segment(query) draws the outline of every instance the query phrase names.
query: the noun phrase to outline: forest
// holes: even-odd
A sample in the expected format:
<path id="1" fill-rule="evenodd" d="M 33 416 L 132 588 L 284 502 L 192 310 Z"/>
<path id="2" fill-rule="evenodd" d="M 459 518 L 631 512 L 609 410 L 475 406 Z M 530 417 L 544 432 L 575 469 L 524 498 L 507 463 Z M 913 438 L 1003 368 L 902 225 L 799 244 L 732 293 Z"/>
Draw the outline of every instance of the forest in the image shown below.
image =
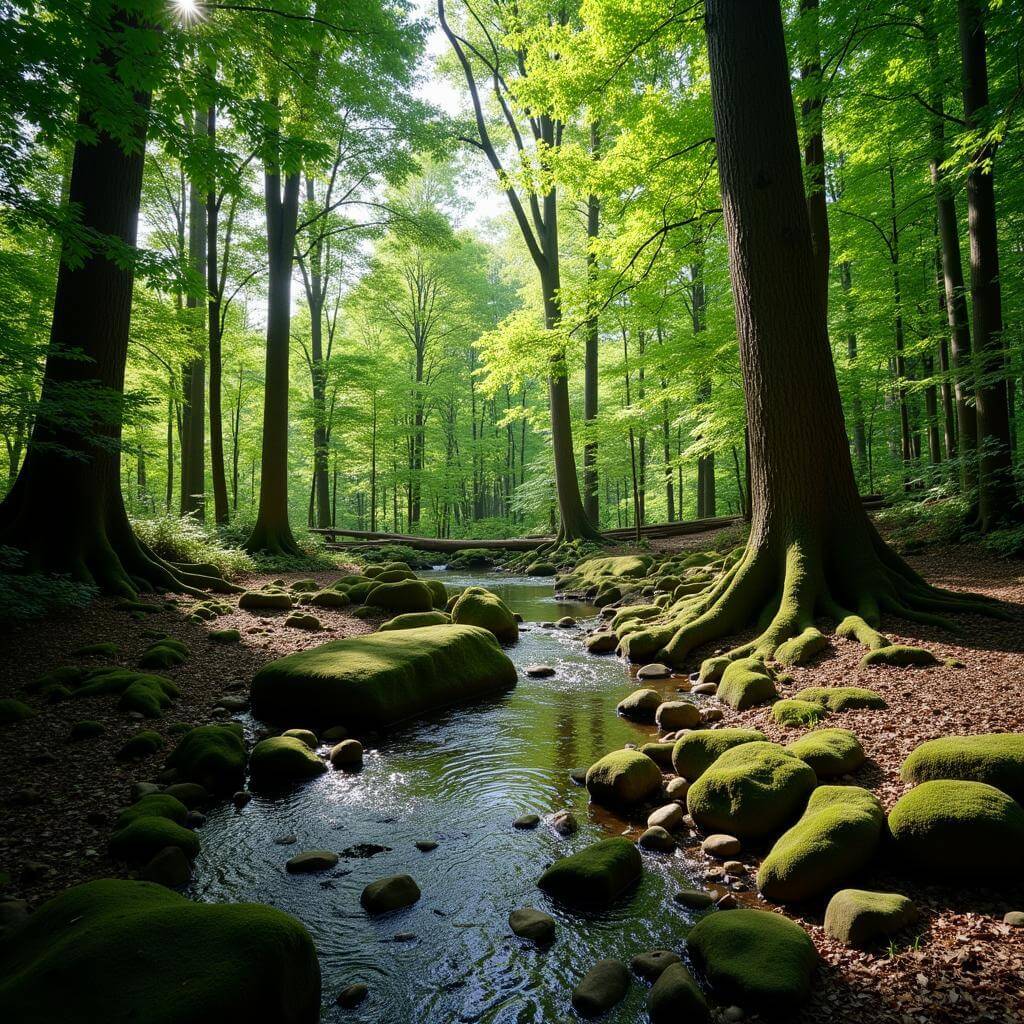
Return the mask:
<path id="1" fill-rule="evenodd" d="M 977 1022 L 1020 1019 L 1024 982 L 1024 15 L 1018 0 L 321 0 L 0 0 L 0 668 L 0 1017 L 15 1022 L 203 1022 L 243 1014 L 258 1021 L 625 1021 Z"/>

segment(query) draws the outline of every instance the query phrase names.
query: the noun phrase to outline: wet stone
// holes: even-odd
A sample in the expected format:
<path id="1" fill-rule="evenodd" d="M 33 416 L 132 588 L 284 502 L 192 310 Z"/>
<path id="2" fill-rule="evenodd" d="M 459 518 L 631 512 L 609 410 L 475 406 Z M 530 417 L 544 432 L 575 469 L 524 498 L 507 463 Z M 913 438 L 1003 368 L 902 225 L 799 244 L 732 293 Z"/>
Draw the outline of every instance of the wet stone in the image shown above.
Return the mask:
<path id="1" fill-rule="evenodd" d="M 535 814 L 524 814 L 517 818 L 513 822 L 513 827 L 523 830 L 530 830 L 536 828 L 540 822 L 540 817 Z"/>

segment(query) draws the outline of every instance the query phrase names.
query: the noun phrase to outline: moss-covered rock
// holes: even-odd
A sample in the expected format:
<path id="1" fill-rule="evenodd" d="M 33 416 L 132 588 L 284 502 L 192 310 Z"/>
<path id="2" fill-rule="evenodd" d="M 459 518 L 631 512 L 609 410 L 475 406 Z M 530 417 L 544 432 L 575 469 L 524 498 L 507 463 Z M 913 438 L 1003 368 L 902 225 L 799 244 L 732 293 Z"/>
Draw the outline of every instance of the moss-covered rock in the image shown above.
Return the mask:
<path id="1" fill-rule="evenodd" d="M 291 736 L 277 736 L 262 740 L 253 748 L 250 758 L 250 774 L 253 787 L 271 788 L 289 785 L 312 778 L 326 771 L 326 764 L 301 740 Z"/>
<path id="2" fill-rule="evenodd" d="M 351 597 L 344 591 L 332 588 L 328 588 L 313 594 L 309 599 L 310 606 L 338 608 L 346 607 L 352 603 Z"/>
<path id="3" fill-rule="evenodd" d="M 967 736 L 949 736 L 928 741 L 917 747 L 903 763 L 901 774 L 906 781 L 914 783 L 943 779 L 982 782 L 1002 790 L 1020 803 L 1024 802 L 1024 733 L 993 733 Z"/>
<path id="4" fill-rule="evenodd" d="M 95 656 L 111 658 L 116 657 L 119 652 L 119 646 L 113 642 L 108 641 L 89 644 L 80 647 L 71 652 L 74 657 L 91 657 Z"/>
<path id="5" fill-rule="evenodd" d="M 780 837 L 762 863 L 757 876 L 758 889 L 769 900 L 786 903 L 812 899 L 830 892 L 840 882 L 863 868 L 875 854 L 885 825 L 885 813 L 877 797 L 861 787 L 821 786 L 812 793 L 806 809 L 800 820 Z"/>
<path id="6" fill-rule="evenodd" d="M 161 717 L 162 713 L 181 692 L 173 681 L 163 676 L 115 668 L 100 670 L 90 674 L 86 681 L 74 693 L 76 697 L 84 697 L 117 694 L 121 695 L 118 705 L 121 710 L 138 712 L 149 718 Z"/>
<path id="7" fill-rule="evenodd" d="M 938 660 L 933 653 L 923 648 L 904 645 L 888 645 L 868 651 L 862 658 L 860 663 L 861 667 L 869 667 L 873 665 L 908 666 L 930 666 L 938 664 Z"/>
<path id="8" fill-rule="evenodd" d="M 812 730 L 799 739 L 788 745 L 786 749 L 812 767 L 819 778 L 826 778 L 844 775 L 857 770 L 865 762 L 865 753 L 856 735 L 850 730 L 834 728 Z"/>
<path id="9" fill-rule="evenodd" d="M 885 709 L 887 705 L 883 698 L 875 691 L 861 687 L 845 686 L 835 687 L 812 687 L 800 691 L 798 695 L 799 699 L 820 704 L 830 711 L 836 712 L 867 709 L 874 710 Z"/>
<path id="10" fill-rule="evenodd" d="M 141 760 L 158 752 L 163 746 L 164 741 L 160 734 L 150 730 L 144 730 L 135 734 L 124 743 L 117 753 L 117 757 L 122 760 Z"/>
<path id="11" fill-rule="evenodd" d="M 100 722 L 95 720 L 83 720 L 73 724 L 68 732 L 67 742 L 79 742 L 102 735 L 106 731 L 106 727 Z"/>
<path id="12" fill-rule="evenodd" d="M 407 874 L 400 874 L 379 879 L 366 886 L 361 893 L 360 903 L 369 914 L 381 914 L 411 906 L 419 900 L 421 892 L 415 880 Z"/>
<path id="13" fill-rule="evenodd" d="M 177 770 L 179 778 L 183 781 L 197 783 L 212 793 L 223 795 L 231 794 L 240 788 L 244 782 L 246 755 L 241 726 L 237 723 L 204 725 L 190 730 L 181 739 L 168 760 L 168 765 Z"/>
<path id="14" fill-rule="evenodd" d="M 240 642 L 241 638 L 241 634 L 239 630 L 234 628 L 226 628 L 228 629 L 216 630 L 209 632 L 209 639 L 216 642 L 226 644 Z"/>
<path id="15" fill-rule="evenodd" d="M 258 672 L 252 683 L 252 711 L 259 719 L 291 725 L 344 724 L 349 727 L 376 728 L 462 701 L 511 688 L 516 683 L 516 670 L 491 633 L 473 626 L 445 625 L 381 632 L 339 640 L 271 662 Z"/>
<path id="16" fill-rule="evenodd" d="M 585 640 L 585 645 L 588 653 L 597 655 L 611 653 L 616 649 L 618 643 L 618 639 L 612 631 L 602 630 L 589 635 Z"/>
<path id="17" fill-rule="evenodd" d="M 711 1019 L 709 1008 L 698 986 L 687 968 L 678 960 L 669 964 L 657 977 L 647 996 L 647 1012 L 651 1024 L 707 1024 Z"/>
<path id="18" fill-rule="evenodd" d="M 591 557 L 579 563 L 566 575 L 558 580 L 557 587 L 561 590 L 587 590 L 598 586 L 605 581 L 617 582 L 636 580 L 647 576 L 654 559 L 650 556 L 630 555 Z"/>
<path id="19" fill-rule="evenodd" d="M 248 610 L 287 609 L 292 608 L 293 596 L 284 591 L 266 591 L 254 590 L 243 593 L 239 598 L 238 605 L 239 609 Z"/>
<path id="20" fill-rule="evenodd" d="M 586 777 L 586 786 L 593 801 L 611 806 L 628 806 L 642 801 L 657 791 L 661 784 L 661 771 L 653 760 L 637 750 L 621 749 L 610 752 L 589 767 Z"/>
<path id="21" fill-rule="evenodd" d="M 510 608 L 496 595 L 480 587 L 470 587 L 465 590 L 453 606 L 451 612 L 452 621 L 457 624 L 475 626 L 486 629 L 495 635 L 500 642 L 509 643 L 518 639 L 518 625 Z"/>
<path id="22" fill-rule="evenodd" d="M 191 782 L 180 782 L 167 786 L 163 794 L 179 801 L 189 810 L 193 810 L 206 804 L 211 796 L 204 786 Z"/>
<path id="23" fill-rule="evenodd" d="M 140 658 L 139 664 L 140 668 L 149 668 L 164 669 L 176 666 L 186 662 L 188 655 L 188 650 L 185 644 L 170 638 L 165 638 L 149 646 Z"/>
<path id="24" fill-rule="evenodd" d="M 645 688 L 635 690 L 617 704 L 617 713 L 630 720 L 651 724 L 655 721 L 655 716 L 658 708 L 662 702 L 662 696 L 657 690 Z"/>
<path id="25" fill-rule="evenodd" d="M 312 730 L 304 729 L 290 729 L 283 732 L 281 735 L 298 739 L 312 750 L 316 750 L 319 744 L 316 734 Z"/>
<path id="26" fill-rule="evenodd" d="M 695 964 L 703 972 L 713 993 L 721 1002 L 737 1004 L 747 1010 L 771 1014 L 790 1011 L 807 998 L 818 962 L 816 950 L 809 936 L 799 925 L 778 914 L 754 909 L 738 909 L 706 915 L 689 933 L 687 945 Z"/>
<path id="27" fill-rule="evenodd" d="M 928 870 L 940 873 L 1020 871 L 1024 866 L 1024 808 L 1004 792 L 984 783 L 954 780 L 935 780 L 921 783 L 900 799 L 889 814 L 889 826 L 899 854 L 908 862 Z"/>
<path id="28" fill-rule="evenodd" d="M 557 568 L 553 563 L 546 561 L 534 561 L 527 566 L 526 571 L 526 575 L 548 577 L 557 575 Z"/>
<path id="29" fill-rule="evenodd" d="M 680 729 L 692 729 L 698 727 L 702 720 L 702 716 L 700 710 L 693 702 L 684 700 L 674 700 L 661 703 L 655 712 L 655 721 L 662 734 L 674 732 Z"/>
<path id="30" fill-rule="evenodd" d="M 404 613 L 386 621 L 379 627 L 379 631 L 384 631 L 419 628 L 430 626 L 451 624 L 452 619 L 449 614 L 438 611 Z"/>
<path id="31" fill-rule="evenodd" d="M 31 707 L 19 700 L 11 698 L 0 699 L 0 725 L 7 725 L 22 721 L 32 717 L 35 713 Z"/>
<path id="32" fill-rule="evenodd" d="M 166 793 L 160 792 L 146 795 L 129 807 L 120 812 L 116 821 L 116 828 L 121 829 L 136 819 L 144 817 L 158 817 L 165 818 L 178 824 L 183 824 L 189 809 L 179 800 L 175 797 Z"/>
<path id="33" fill-rule="evenodd" d="M 313 943 L 302 924 L 275 908 L 254 904 L 214 904 L 193 902 L 158 884 L 107 879 L 73 887 L 39 907 L 18 933 L 18 940 L 0 946 L 0 1002 L 9 1021 L 60 1021 L 66 1024 L 133 1021 L 148 1024 L 241 1020 L 279 1024 L 316 1024 L 320 1011 L 320 975 Z"/>
<path id="34" fill-rule="evenodd" d="M 742 839 L 767 836 L 785 827 L 802 812 L 817 781 L 814 771 L 804 762 L 776 744 L 765 742 L 742 743 L 725 751 L 691 786 L 687 794 L 687 807 L 695 822 L 705 831 L 729 833 Z"/>
<path id="35" fill-rule="evenodd" d="M 445 611 L 449 596 L 447 588 L 442 581 L 435 579 L 421 579 L 431 592 L 434 609 Z"/>
<path id="36" fill-rule="evenodd" d="M 558 901 L 574 907 L 604 906 L 612 902 L 640 880 L 643 869 L 642 858 L 634 843 L 620 836 L 599 841 L 571 855 L 558 859 L 543 872 L 537 884 L 547 894 Z"/>
<path id="37" fill-rule="evenodd" d="M 726 667 L 719 683 L 717 697 L 737 710 L 742 710 L 771 703 L 779 698 L 772 671 L 761 660 L 754 658 L 742 658 L 732 662 Z"/>
<path id="38" fill-rule="evenodd" d="M 827 906 L 824 923 L 825 931 L 831 938 L 848 946 L 857 947 L 867 946 L 878 938 L 889 936 L 914 923 L 919 917 L 916 906 L 905 896 L 893 893 L 885 893 L 854 889 L 843 889 L 833 895 Z"/>
<path id="39" fill-rule="evenodd" d="M 294 612 L 285 619 L 285 627 L 300 629 L 311 632 L 320 631 L 323 627 L 320 621 L 317 617 L 310 614 L 298 612 Z"/>
<path id="40" fill-rule="evenodd" d="M 109 848 L 111 856 L 115 859 L 138 865 L 146 864 L 165 847 L 176 847 L 189 858 L 194 858 L 199 853 L 199 840 L 195 834 L 166 817 L 147 815 L 133 819 L 114 833 L 110 840 Z"/>
<path id="41" fill-rule="evenodd" d="M 400 581 L 388 583 L 379 583 L 371 588 L 365 598 L 365 603 L 374 607 L 397 613 L 430 611 L 433 607 L 433 595 L 430 588 L 422 581 L 413 578 Z"/>
<path id="42" fill-rule="evenodd" d="M 808 726 L 816 724 L 828 715 L 828 710 L 823 704 L 798 698 L 788 698 L 776 702 L 771 709 L 773 719 L 779 724 L 791 727 Z"/>
<path id="43" fill-rule="evenodd" d="M 597 1017 L 606 1012 L 622 1000 L 630 985 L 629 971 L 624 963 L 615 959 L 603 959 L 594 964 L 573 989 L 571 1003 L 576 1013 L 585 1018 Z"/>
<path id="44" fill-rule="evenodd" d="M 659 767 L 665 771 L 669 771 L 672 767 L 671 758 L 674 747 L 674 742 L 653 742 L 644 744 L 640 748 L 640 753 L 648 757 L 656 763 Z"/>
<path id="45" fill-rule="evenodd" d="M 717 758 L 727 750 L 745 743 L 765 741 L 767 737 L 758 730 L 738 728 L 726 728 L 711 730 L 702 730 L 684 735 L 676 741 L 672 754 L 672 765 L 677 774 L 692 783 L 698 779 Z"/>

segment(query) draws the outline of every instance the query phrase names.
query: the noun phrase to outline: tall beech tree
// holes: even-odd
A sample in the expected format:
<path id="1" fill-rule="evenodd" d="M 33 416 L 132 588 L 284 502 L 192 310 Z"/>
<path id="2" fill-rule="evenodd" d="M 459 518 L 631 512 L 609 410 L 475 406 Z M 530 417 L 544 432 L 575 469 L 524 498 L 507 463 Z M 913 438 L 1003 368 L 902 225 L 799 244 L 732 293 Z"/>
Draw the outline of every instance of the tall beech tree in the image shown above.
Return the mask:
<path id="1" fill-rule="evenodd" d="M 61 573 L 124 597 L 152 587 L 200 592 L 197 587 L 236 589 L 208 575 L 199 575 L 163 561 L 137 539 L 128 520 L 121 491 L 120 460 L 124 385 L 144 156 L 152 89 L 158 84 L 163 65 L 159 4 L 147 2 L 97 8 L 101 20 L 89 27 L 95 35 L 96 55 L 84 69 L 67 201 L 78 212 L 80 232 L 90 243 L 86 253 L 66 242 L 58 270 L 51 331 L 39 406 L 26 456 L 14 485 L 0 507 L 0 544 L 26 551 L 26 569 Z M 69 417 L 67 403 L 70 397 L 86 413 Z"/>
<path id="2" fill-rule="evenodd" d="M 698 646 L 772 618 L 755 639 L 701 666 L 704 677 L 715 677 L 730 659 L 748 654 L 799 664 L 826 643 L 814 620 L 823 615 L 839 621 L 838 632 L 874 648 L 886 643 L 878 631 L 882 611 L 915 621 L 944 622 L 943 613 L 987 608 L 981 601 L 932 588 L 884 543 L 863 509 L 854 479 L 823 308 L 814 287 L 815 261 L 803 182 L 779 0 L 706 0 L 706 27 L 718 163 L 749 428 L 752 523 L 746 551 L 719 583 L 687 604 L 673 622 L 648 639 L 664 639 L 666 657 L 678 665 Z"/>

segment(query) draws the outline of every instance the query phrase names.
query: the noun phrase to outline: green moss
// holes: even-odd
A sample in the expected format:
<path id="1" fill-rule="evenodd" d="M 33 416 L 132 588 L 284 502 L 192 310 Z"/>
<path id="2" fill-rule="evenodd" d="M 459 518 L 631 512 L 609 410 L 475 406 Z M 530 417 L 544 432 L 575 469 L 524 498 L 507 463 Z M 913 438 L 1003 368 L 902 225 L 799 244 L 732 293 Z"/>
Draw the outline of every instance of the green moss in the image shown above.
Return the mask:
<path id="1" fill-rule="evenodd" d="M 826 933 L 832 938 L 848 946 L 859 947 L 867 946 L 875 939 L 893 934 L 914 923 L 919 915 L 916 907 L 908 898 L 900 894 L 875 892 L 855 889 L 843 889 L 833 895 L 827 906 L 824 923 Z"/>
<path id="2" fill-rule="evenodd" d="M 339 608 L 349 606 L 352 602 L 351 597 L 343 591 L 332 589 L 325 589 L 312 595 L 309 600 L 310 606 Z"/>
<path id="3" fill-rule="evenodd" d="M 603 906 L 608 905 L 638 882 L 642 875 L 643 867 L 641 856 L 633 843 L 624 837 L 614 837 L 597 842 L 569 856 L 560 858 L 544 871 L 537 884 L 549 896 L 568 905 L 578 907 Z"/>
<path id="4" fill-rule="evenodd" d="M 78 742 L 101 735 L 107 730 L 104 725 L 98 721 L 92 720 L 84 720 L 75 723 L 72 725 L 67 738 L 67 742 Z"/>
<path id="5" fill-rule="evenodd" d="M 290 729 L 283 732 L 281 735 L 287 737 L 292 737 L 298 739 L 312 750 L 315 750 L 319 744 L 316 734 L 312 731 L 307 729 Z"/>
<path id="6" fill-rule="evenodd" d="M 258 672 L 252 683 L 252 711 L 258 718 L 283 724 L 319 725 L 324 724 L 376 728 L 462 701 L 511 688 L 516 682 L 516 670 L 491 633 L 473 626 L 446 625 L 382 632 L 335 641 L 272 662 Z"/>
<path id="7" fill-rule="evenodd" d="M 586 776 L 586 785 L 592 801 L 613 806 L 635 804 L 645 799 L 659 789 L 661 784 L 661 772 L 657 764 L 648 756 L 632 749 L 621 749 L 610 752 L 589 767 Z"/>
<path id="8" fill-rule="evenodd" d="M 785 641 L 776 648 L 774 658 L 780 665 L 793 665 L 804 664 L 812 659 L 815 655 L 828 647 L 828 640 L 816 627 L 808 626 L 797 636 Z"/>
<path id="9" fill-rule="evenodd" d="M 13 698 L 0 699 L 0 725 L 7 725 L 22 721 L 32 717 L 35 713 L 33 709 L 21 701 Z"/>
<path id="10" fill-rule="evenodd" d="M 686 734 L 676 741 L 672 755 L 672 765 L 677 774 L 691 782 L 697 780 L 718 757 L 726 751 L 741 744 L 766 740 L 766 736 L 758 730 L 738 728 L 723 728 L 725 729 L 702 730 Z"/>
<path id="11" fill-rule="evenodd" d="M 282 591 L 247 591 L 239 597 L 238 608 L 245 610 L 288 609 L 292 607 L 293 599 L 291 595 Z"/>
<path id="12" fill-rule="evenodd" d="M 168 668 L 184 663 L 188 656 L 188 648 L 181 642 L 170 638 L 166 638 L 151 645 L 142 655 L 139 662 L 140 667 L 147 668 Z"/>
<path id="13" fill-rule="evenodd" d="M 819 778 L 833 777 L 847 774 L 856 770 L 864 763 L 865 753 L 856 735 L 850 730 L 834 728 L 813 730 L 787 746 L 787 750 L 811 766 Z"/>
<path id="14" fill-rule="evenodd" d="M 773 719 L 779 724 L 792 727 L 815 725 L 829 713 L 824 705 L 818 703 L 797 698 L 781 699 L 773 705 L 771 711 Z"/>
<path id="15" fill-rule="evenodd" d="M 119 813 L 115 828 L 121 829 L 137 819 L 145 817 L 153 817 L 164 818 L 179 824 L 184 824 L 188 809 L 182 802 L 174 797 L 165 793 L 153 793 L 143 797 L 134 804 Z"/>
<path id="16" fill-rule="evenodd" d="M 403 581 L 388 583 L 375 583 L 365 596 L 365 602 L 374 607 L 399 613 L 429 611 L 433 609 L 433 595 L 430 588 L 423 581 L 408 579 Z"/>
<path id="17" fill-rule="evenodd" d="M 695 822 L 706 831 L 727 833 L 743 839 L 767 836 L 786 826 L 801 813 L 817 781 L 814 771 L 804 762 L 776 744 L 765 742 L 749 742 L 728 749 L 692 784 L 687 794 L 687 807 Z"/>
<path id="18" fill-rule="evenodd" d="M 888 645 L 870 651 L 861 658 L 860 667 L 868 667 L 874 665 L 905 666 L 930 666 L 938 663 L 938 659 L 929 651 L 923 648 L 901 645 Z"/>
<path id="19" fill-rule="evenodd" d="M 163 610 L 161 606 L 146 602 L 130 599 L 121 599 L 116 601 L 114 607 L 118 610 L 126 611 L 132 613 L 138 613 L 142 615 L 154 614 Z"/>
<path id="20" fill-rule="evenodd" d="M 622 637 L 619 646 L 619 651 L 631 662 L 645 662 L 662 650 L 676 632 L 676 625 L 670 624 L 647 626 Z"/>
<path id="21" fill-rule="evenodd" d="M 1024 808 L 1003 791 L 984 783 L 954 780 L 935 780 L 921 783 L 900 799 L 889 814 L 889 825 L 899 854 L 907 861 L 925 869 L 939 873 L 982 872 L 1012 872 L 1024 869 Z"/>
<path id="22" fill-rule="evenodd" d="M 163 791 L 164 795 L 170 796 L 181 802 L 187 809 L 193 810 L 207 803 L 210 798 L 210 793 L 199 783 L 185 782 L 171 784 Z"/>
<path id="23" fill-rule="evenodd" d="M 665 771 L 671 770 L 672 766 L 671 757 L 675 746 L 674 742 L 652 742 L 641 745 L 640 749 L 640 753 L 648 757 L 656 763 L 659 767 Z"/>
<path id="24" fill-rule="evenodd" d="M 877 850 L 885 823 L 885 813 L 877 797 L 865 789 L 849 786 L 821 786 L 812 793 L 806 809 L 798 822 L 782 835 L 762 863 L 757 876 L 758 888 L 767 899 L 777 902 L 790 903 L 816 898 L 829 892 L 840 882 L 865 867 Z"/>
<path id="25" fill-rule="evenodd" d="M 312 778 L 326 771 L 326 764 L 303 742 L 295 737 L 279 736 L 262 740 L 253 748 L 250 758 L 250 774 L 253 787 L 269 788 L 288 785 Z"/>
<path id="26" fill-rule="evenodd" d="M 662 702 L 662 696 L 658 691 L 648 688 L 642 688 L 633 691 L 617 705 L 617 713 L 628 719 L 649 724 L 654 722 L 657 709 Z"/>
<path id="27" fill-rule="evenodd" d="M 117 758 L 124 760 L 141 760 L 158 752 L 163 746 L 163 738 L 156 732 L 149 730 L 143 730 L 131 737 L 118 751 Z"/>
<path id="28" fill-rule="evenodd" d="M 209 632 L 209 639 L 219 643 L 233 643 L 240 642 L 241 638 L 241 634 L 238 629 L 228 628 L 229 629 L 216 630 Z"/>
<path id="29" fill-rule="evenodd" d="M 308 593 L 312 593 L 318 590 L 319 586 L 315 580 L 311 578 L 305 578 L 294 581 L 288 585 L 288 589 L 294 593 L 298 593 L 303 594 Z"/>
<path id="30" fill-rule="evenodd" d="M 647 576 L 654 561 L 650 556 L 623 555 L 590 558 L 580 562 L 565 576 L 556 582 L 559 590 L 584 591 L 596 588 L 603 582 L 619 583 L 625 581 L 639 580 Z"/>
<path id="31" fill-rule="evenodd" d="M 818 703 L 829 710 L 836 712 L 852 710 L 870 709 L 874 710 L 887 708 L 887 704 L 879 694 L 869 689 L 850 686 L 840 686 L 836 687 L 813 687 L 802 690 L 798 695 L 799 699 Z"/>
<path id="32" fill-rule="evenodd" d="M 659 617 L 662 609 L 652 603 L 642 605 L 632 605 L 620 608 L 612 618 L 610 624 L 611 629 L 617 631 L 619 627 L 628 622 L 640 622 Z"/>
<path id="33" fill-rule="evenodd" d="M 916 748 L 902 765 L 901 774 L 906 781 L 916 783 L 940 779 L 960 780 L 982 782 L 1002 790 L 1020 803 L 1024 801 L 1024 733 L 995 733 L 969 736 L 950 736 L 928 741 Z"/>
<path id="34" fill-rule="evenodd" d="M 738 710 L 742 710 L 770 703 L 778 699 L 773 673 L 763 662 L 755 658 L 743 658 L 731 662 L 726 668 L 722 676 L 717 693 L 718 698 Z"/>
<path id="35" fill-rule="evenodd" d="M 800 926 L 778 914 L 754 909 L 738 909 L 706 915 L 691 931 L 687 939 L 687 946 L 696 966 L 702 971 L 715 997 L 721 1002 L 737 1004 L 747 1010 L 770 1014 L 790 1011 L 807 998 L 818 961 L 813 942 Z"/>
<path id="36" fill-rule="evenodd" d="M 116 643 L 110 642 L 96 642 L 98 643 L 88 644 L 78 648 L 72 652 L 72 656 L 79 656 L 84 657 L 95 656 L 99 656 L 111 658 L 116 657 L 119 652 L 119 647 Z"/>
<path id="37" fill-rule="evenodd" d="M 278 1024 L 312 1024 L 320 1018 L 320 974 L 312 941 L 301 923 L 275 908 L 253 904 L 213 904 L 191 901 L 160 885 L 145 882 L 105 879 L 73 887 L 39 907 L 19 932 L 18 941 L 0 946 L 0 1001 L 8 1021 L 60 1021 L 66 1024 L 133 1021 L 148 1024 L 245 1020 Z"/>
<path id="38" fill-rule="evenodd" d="M 196 835 L 173 821 L 161 816 L 142 816 L 131 820 L 112 835 L 109 846 L 111 856 L 115 859 L 139 865 L 145 864 L 165 847 L 176 847 L 191 859 L 199 853 L 199 841 Z"/>
<path id="39" fill-rule="evenodd" d="M 446 613 L 438 611 L 418 612 L 401 614 L 385 622 L 378 629 L 384 631 L 418 628 L 429 626 L 450 624 L 452 621 L 451 616 Z"/>
<path id="40" fill-rule="evenodd" d="M 535 561 L 528 565 L 526 569 L 526 574 L 532 576 L 537 576 L 548 577 L 556 575 L 558 569 L 553 563 L 545 561 Z"/>
<path id="41" fill-rule="evenodd" d="M 223 795 L 232 793 L 241 787 L 244 781 L 246 757 L 241 726 L 237 723 L 205 725 L 189 730 L 181 739 L 168 760 L 168 765 L 176 769 L 180 780 L 199 784 L 210 792 Z"/>
<path id="42" fill-rule="evenodd" d="M 497 595 L 478 587 L 470 587 L 465 590 L 453 607 L 451 613 L 452 621 L 457 624 L 482 627 L 493 633 L 500 642 L 509 643 L 518 639 L 518 625 L 511 610 Z"/>
<path id="43" fill-rule="evenodd" d="M 126 711 L 136 711 L 150 718 L 159 717 L 172 699 L 178 697 L 180 692 L 176 684 L 166 677 L 124 669 L 107 669 L 91 674 L 86 682 L 75 691 L 75 697 L 81 697 L 120 694 L 119 708 Z"/>
<path id="44" fill-rule="evenodd" d="M 441 581 L 436 579 L 421 580 L 428 588 L 431 592 L 434 608 L 440 610 L 445 610 L 449 597 L 447 589 Z"/>

